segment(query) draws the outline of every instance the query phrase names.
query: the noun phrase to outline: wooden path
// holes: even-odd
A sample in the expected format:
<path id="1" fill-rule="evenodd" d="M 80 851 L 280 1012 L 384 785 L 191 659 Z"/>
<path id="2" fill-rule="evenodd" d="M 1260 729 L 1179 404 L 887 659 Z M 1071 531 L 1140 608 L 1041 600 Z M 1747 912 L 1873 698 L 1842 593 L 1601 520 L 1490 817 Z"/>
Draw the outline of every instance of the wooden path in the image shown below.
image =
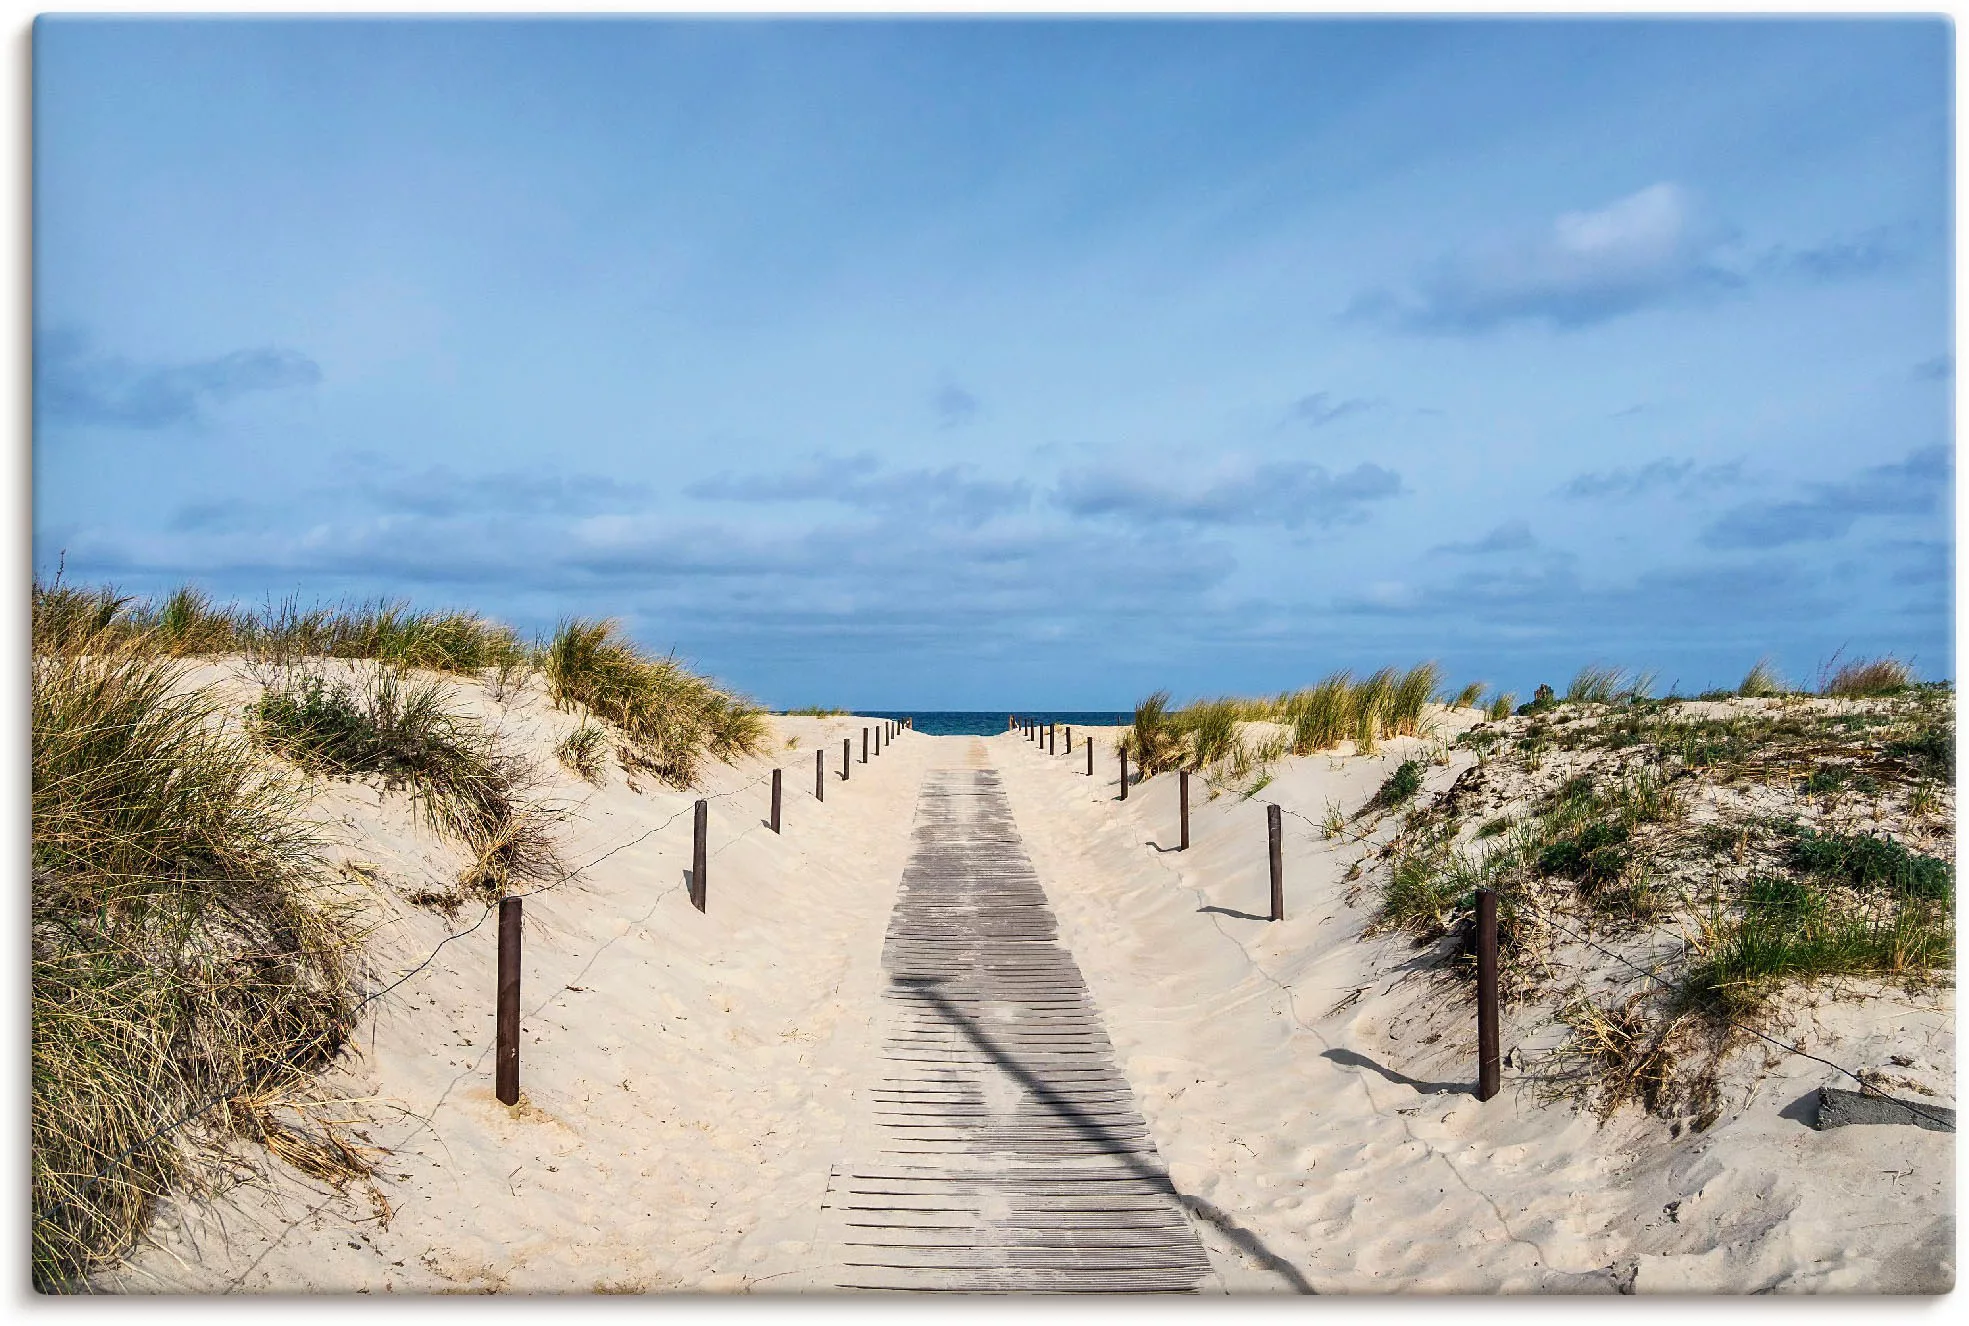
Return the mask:
<path id="1" fill-rule="evenodd" d="M 931 1290 L 970 1292 L 1162 1292 L 1194 1290 L 1211 1268 L 1167 1177 L 1071 954 L 1056 941 L 1056 925 L 993 770 L 931 771 L 920 796 L 913 843 L 882 957 L 887 980 L 880 1076 L 865 1093 L 871 1115 L 862 1154 L 832 1172 L 821 1243 L 842 1289 Z"/>

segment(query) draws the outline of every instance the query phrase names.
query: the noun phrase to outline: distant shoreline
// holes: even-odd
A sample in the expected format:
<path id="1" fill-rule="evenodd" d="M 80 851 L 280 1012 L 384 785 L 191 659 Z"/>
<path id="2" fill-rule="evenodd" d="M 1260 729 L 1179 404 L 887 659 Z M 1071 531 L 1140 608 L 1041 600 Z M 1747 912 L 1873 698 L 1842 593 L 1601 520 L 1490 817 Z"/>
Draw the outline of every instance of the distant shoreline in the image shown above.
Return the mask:
<path id="1" fill-rule="evenodd" d="M 853 711 L 859 716 L 900 720 L 913 719 L 913 731 L 923 735 L 962 735 L 989 736 L 1007 731 L 1008 719 L 1016 716 L 1020 721 L 1092 727 L 1125 727 L 1133 723 L 1133 710 L 1109 711 L 1007 710 L 982 711 Z"/>

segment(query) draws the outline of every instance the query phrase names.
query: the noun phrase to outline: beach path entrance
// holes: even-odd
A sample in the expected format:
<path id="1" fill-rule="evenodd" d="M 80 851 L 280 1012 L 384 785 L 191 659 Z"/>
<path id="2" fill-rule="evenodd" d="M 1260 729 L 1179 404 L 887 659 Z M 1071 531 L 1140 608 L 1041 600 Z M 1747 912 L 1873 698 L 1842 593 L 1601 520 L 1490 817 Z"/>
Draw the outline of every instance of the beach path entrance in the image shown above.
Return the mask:
<path id="1" fill-rule="evenodd" d="M 911 852 L 885 941 L 882 1035 L 853 1159 L 833 1169 L 818 1247 L 838 1288 L 975 1292 L 1178 1292 L 1195 1290 L 1212 1270 L 1154 1147 L 1073 957 L 1057 940 L 1056 924 L 993 769 L 931 770 L 920 791 Z"/>

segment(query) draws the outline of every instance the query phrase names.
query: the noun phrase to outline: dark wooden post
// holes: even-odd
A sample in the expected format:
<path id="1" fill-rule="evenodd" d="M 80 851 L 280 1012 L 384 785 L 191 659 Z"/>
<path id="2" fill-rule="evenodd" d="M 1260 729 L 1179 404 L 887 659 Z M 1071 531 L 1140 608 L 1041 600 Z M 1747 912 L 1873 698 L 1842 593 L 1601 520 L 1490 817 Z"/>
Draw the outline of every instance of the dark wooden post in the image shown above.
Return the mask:
<path id="1" fill-rule="evenodd" d="M 869 761 L 869 729 L 865 727 L 861 729 L 861 762 L 865 764 Z"/>
<path id="2" fill-rule="evenodd" d="M 1071 725 L 1066 725 L 1065 735 L 1066 735 L 1066 753 L 1070 755 L 1072 748 L 1072 730 Z"/>
<path id="3" fill-rule="evenodd" d="M 1477 974 L 1479 1065 L 1477 1096 L 1480 1101 L 1487 1101 L 1498 1093 L 1500 1086 L 1500 1052 L 1498 974 L 1498 932 L 1496 895 L 1492 889 L 1477 890 Z"/>
<path id="4" fill-rule="evenodd" d="M 1179 770 L 1178 788 L 1179 792 L 1180 850 L 1188 850 L 1190 843 L 1189 770 Z"/>
<path id="5" fill-rule="evenodd" d="M 500 903 L 497 971 L 495 1083 L 496 1098 L 503 1104 L 514 1105 L 519 1098 L 519 1043 L 522 901 L 517 897 L 504 897 Z"/>
<path id="6" fill-rule="evenodd" d="M 1284 918 L 1283 870 L 1282 865 L 1282 820 L 1280 807 L 1274 803 L 1267 806 L 1267 815 L 1271 894 L 1271 920 L 1278 921 Z"/>
<path id="7" fill-rule="evenodd" d="M 1125 801 L 1128 793 L 1127 762 L 1127 750 L 1125 745 L 1117 745 L 1120 769 L 1120 790 L 1119 799 Z"/>
<path id="8" fill-rule="evenodd" d="M 781 832 L 782 782 L 782 769 L 776 768 L 772 772 L 771 793 L 770 827 L 775 834 Z"/>
<path id="9" fill-rule="evenodd" d="M 1089 738 L 1084 741 L 1086 756 L 1086 776 L 1094 776 L 1094 741 Z"/>
<path id="10" fill-rule="evenodd" d="M 843 738 L 843 781 L 849 780 L 851 767 L 851 738 Z"/>
<path id="11" fill-rule="evenodd" d="M 691 899 L 693 906 L 702 913 L 706 910 L 706 875 L 708 816 L 708 801 L 701 799 L 695 803 L 693 840 Z"/>
<path id="12" fill-rule="evenodd" d="M 1049 724 L 1048 738 L 1049 746 L 1049 754 L 1057 754 L 1057 748 L 1058 724 Z"/>

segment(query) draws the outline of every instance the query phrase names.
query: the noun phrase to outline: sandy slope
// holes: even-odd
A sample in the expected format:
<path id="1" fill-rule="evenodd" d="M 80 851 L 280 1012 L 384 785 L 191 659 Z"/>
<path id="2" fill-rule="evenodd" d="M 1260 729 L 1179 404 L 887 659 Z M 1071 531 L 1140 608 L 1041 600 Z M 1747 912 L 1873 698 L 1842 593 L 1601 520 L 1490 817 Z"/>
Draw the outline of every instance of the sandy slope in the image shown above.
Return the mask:
<path id="1" fill-rule="evenodd" d="M 1080 749 L 1050 759 L 1015 734 L 980 739 L 909 736 L 841 783 L 838 741 L 861 720 L 776 719 L 775 754 L 714 772 L 708 916 L 685 899 L 692 794 L 627 786 L 618 771 L 597 791 L 560 772 L 545 752 L 575 722 L 532 695 L 501 706 L 466 688 L 482 712 L 553 773 L 568 860 L 587 865 L 576 881 L 528 903 L 523 1105 L 508 1111 L 490 1095 L 494 935 L 489 923 L 445 947 L 362 1027 L 360 1053 L 328 1083 L 385 1148 L 378 1203 L 359 1190 L 336 1194 L 283 1170 L 212 1203 L 182 1203 L 103 1288 L 133 1290 L 619 1291 L 811 1288 L 811 1245 L 830 1166 L 845 1153 L 870 1059 L 882 937 L 907 849 L 917 783 L 926 767 L 989 762 L 1003 771 L 1016 820 L 1165 1159 L 1227 1288 L 1264 1291 L 1813 1289 L 1932 1290 L 1952 1282 L 1952 1136 L 1891 1126 L 1816 1133 L 1785 1110 L 1831 1074 L 1805 1059 L 1775 1059 L 1761 1085 L 1743 1084 L 1714 1128 L 1678 1138 L 1629 1110 L 1604 1127 L 1564 1105 L 1537 1105 L 1508 1071 L 1503 1095 L 1474 1101 L 1474 1018 L 1465 989 L 1408 973 L 1416 954 L 1400 937 L 1360 941 L 1373 901 L 1341 878 L 1361 849 L 1324 841 L 1306 820 L 1287 818 L 1287 921 L 1268 923 L 1263 804 L 1270 798 L 1316 822 L 1330 801 L 1352 809 L 1417 742 L 1390 742 L 1383 757 L 1295 759 L 1256 800 L 1197 800 L 1190 853 L 1173 853 L 1175 779 L 1158 777 L 1115 802 L 1111 750 L 1087 779 Z M 457 874 L 460 854 L 417 827 L 404 797 L 328 783 L 320 807 L 381 925 L 370 946 L 379 979 L 407 969 L 454 929 L 400 896 Z M 1810 1048 L 1866 1067 L 1911 1054 L 1952 1105 L 1952 1001 L 1942 996 L 1818 1005 L 1796 1030 Z M 763 773 L 786 766 L 786 834 L 765 831 Z M 1505 1046 L 1535 1045 L 1551 1031 L 1524 1011 L 1506 1014 Z M 826 805 L 811 797 L 814 744 L 829 749 Z M 1460 770 L 1461 755 L 1428 777 L 1439 790 Z"/>
<path id="2" fill-rule="evenodd" d="M 284 1169 L 213 1204 L 188 1203 L 165 1214 L 149 1246 L 101 1285 L 122 1290 L 551 1291 L 769 1288 L 808 1245 L 868 1035 L 882 935 L 907 845 L 917 769 L 931 741 L 909 735 L 840 782 L 840 736 L 858 738 L 864 720 L 775 719 L 775 754 L 711 772 L 710 848 L 708 914 L 694 912 L 686 896 L 693 795 L 648 785 L 631 792 L 618 770 L 599 791 L 565 775 L 546 752 L 575 721 L 533 696 L 501 706 L 464 687 L 483 713 L 552 773 L 567 860 L 590 864 L 575 881 L 526 903 L 522 1104 L 509 1112 L 491 1096 L 496 939 L 492 922 L 446 946 L 361 1027 L 359 1055 L 327 1084 L 389 1152 L 378 1186 L 393 1215 L 356 1189 L 339 1196 Z M 370 946 L 375 973 L 386 980 L 428 954 L 453 927 L 399 899 L 421 885 L 444 887 L 463 859 L 416 824 L 404 796 L 328 782 L 318 802 L 344 861 L 378 881 L 368 905 L 384 919 Z M 766 773 L 775 762 L 786 766 L 783 836 L 766 829 Z M 826 804 L 813 802 L 813 748 L 829 750 Z"/>
<path id="3" fill-rule="evenodd" d="M 1562 1104 L 1539 1105 L 1512 1070 L 1493 1102 L 1474 1100 L 1475 1028 L 1467 987 L 1412 976 L 1416 952 L 1401 936 L 1360 940 L 1374 906 L 1371 890 L 1349 906 L 1344 872 L 1361 851 L 1286 817 L 1287 921 L 1269 923 L 1264 800 L 1318 821 L 1329 802 L 1354 809 L 1419 741 L 1389 742 L 1382 757 L 1296 759 L 1253 801 L 1194 799 L 1191 852 L 1164 851 L 1177 842 L 1174 777 L 1155 778 L 1118 804 L 1112 772 L 1088 780 L 1080 762 L 1042 756 L 1015 736 L 993 739 L 1028 846 L 1178 1186 L 1241 1225 L 1218 1241 L 1244 1250 L 1232 1287 L 1285 1289 L 1299 1279 L 1320 1292 L 1552 1290 L 1603 1291 L 1853 1290 L 1934 1292 L 1953 1283 L 1953 1136 L 1901 1126 L 1813 1131 L 1792 1107 L 1822 1083 L 1851 1086 L 1826 1067 L 1794 1056 L 1747 1056 L 1722 1118 L 1706 1132 L 1678 1137 L 1630 1108 L 1604 1127 Z M 1853 1067 L 1884 1067 L 1893 1053 L 1913 1058 L 1939 1103 L 1953 1105 L 1953 999 L 1947 990 L 1913 1000 L 1897 991 L 1860 1002 L 1817 1001 L 1790 1031 L 1809 1050 Z M 1506 1010 L 1504 1048 L 1549 1044 L 1554 1031 L 1540 1010 Z M 1446 788 L 1469 756 L 1430 770 L 1427 787 Z"/>

